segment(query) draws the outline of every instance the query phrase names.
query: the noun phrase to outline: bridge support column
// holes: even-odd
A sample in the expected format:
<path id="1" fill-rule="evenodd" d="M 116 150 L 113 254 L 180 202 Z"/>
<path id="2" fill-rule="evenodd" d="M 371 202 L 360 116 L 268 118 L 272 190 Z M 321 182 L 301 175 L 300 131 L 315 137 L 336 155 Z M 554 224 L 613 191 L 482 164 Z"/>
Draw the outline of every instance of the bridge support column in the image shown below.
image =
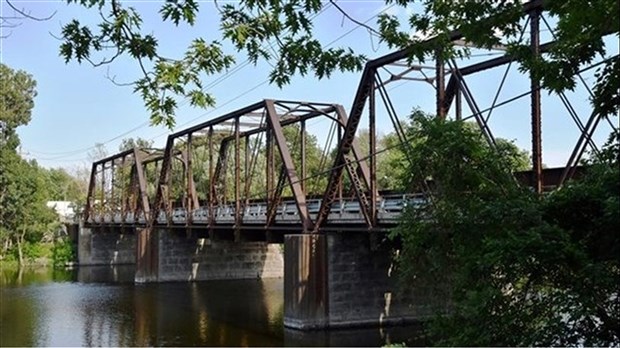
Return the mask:
<path id="1" fill-rule="evenodd" d="M 136 228 L 136 256 L 135 260 L 136 264 L 135 276 L 134 280 L 138 283 L 155 282 L 158 280 L 159 250 L 158 230 L 149 228 Z"/>
<path id="2" fill-rule="evenodd" d="M 216 241 L 187 234 L 186 229 L 172 229 L 160 228 L 153 230 L 150 236 L 145 235 L 138 239 L 138 245 L 142 244 L 146 248 L 138 247 L 138 255 L 144 255 L 142 260 L 138 260 L 136 271 L 136 282 L 195 281 L 203 280 L 232 279 L 280 278 L 283 276 L 284 262 L 280 246 L 276 244 L 269 244 L 265 242 L 248 242 Z"/>
<path id="3" fill-rule="evenodd" d="M 396 291 L 394 278 L 391 274 L 393 252 L 389 245 L 381 245 L 375 249 L 371 248 L 370 237 L 367 233 L 334 233 L 321 235 L 313 234 L 285 236 L 285 261 L 284 288 L 285 302 L 284 325 L 289 328 L 302 329 L 312 329 L 333 327 L 380 326 L 420 321 L 431 316 L 431 307 L 421 293 L 415 289 L 405 295 Z"/>
<path id="4" fill-rule="evenodd" d="M 80 225 L 78 236 L 78 263 L 80 266 L 99 265 L 109 265 L 132 264 L 135 262 L 135 235 L 131 233 L 121 233 L 120 229 L 114 228 L 105 228 L 101 227 L 87 228 Z"/>

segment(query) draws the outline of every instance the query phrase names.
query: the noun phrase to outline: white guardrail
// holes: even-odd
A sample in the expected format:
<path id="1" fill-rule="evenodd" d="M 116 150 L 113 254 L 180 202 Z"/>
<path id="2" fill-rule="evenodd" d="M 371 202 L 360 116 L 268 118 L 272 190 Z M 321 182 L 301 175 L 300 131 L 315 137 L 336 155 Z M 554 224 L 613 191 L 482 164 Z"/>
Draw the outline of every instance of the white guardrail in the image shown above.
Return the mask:
<path id="1" fill-rule="evenodd" d="M 407 206 L 422 206 L 427 202 L 422 194 L 399 194 L 397 195 L 387 195 L 380 197 L 377 203 L 377 217 L 380 222 L 395 222 Z M 328 217 L 329 223 L 345 223 L 360 222 L 364 220 L 358 201 L 354 200 L 334 201 Z M 125 213 L 124 222 L 121 212 L 112 213 L 108 212 L 103 214 L 91 214 L 88 223 L 123 224 L 146 224 L 146 217 L 142 213 L 137 217 L 131 212 Z M 263 203 L 250 203 L 243 208 L 242 217 L 243 224 L 266 224 L 267 212 L 267 205 Z M 294 200 L 286 200 L 279 205 L 275 217 L 275 223 L 299 223 L 298 211 Z M 214 206 L 215 224 L 227 224 L 235 222 L 235 204 Z M 191 224 L 209 224 L 209 212 L 208 207 L 204 206 L 191 211 Z M 188 213 L 185 208 L 173 208 L 172 219 L 172 224 L 187 224 Z M 306 202 L 311 219 L 315 220 L 321 205 L 322 199 L 311 199 Z M 168 223 L 166 212 L 162 210 L 158 214 L 157 223 L 162 225 Z"/>

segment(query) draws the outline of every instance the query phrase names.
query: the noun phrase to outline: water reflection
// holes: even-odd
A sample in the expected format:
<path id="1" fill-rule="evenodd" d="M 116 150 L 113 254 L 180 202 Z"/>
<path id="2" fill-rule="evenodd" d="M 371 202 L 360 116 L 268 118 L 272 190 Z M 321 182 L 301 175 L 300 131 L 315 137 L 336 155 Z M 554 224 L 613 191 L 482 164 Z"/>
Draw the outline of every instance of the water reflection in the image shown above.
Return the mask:
<path id="1" fill-rule="evenodd" d="M 1 290 L 0 346 L 268 346 L 374 346 L 396 342 L 420 343 L 410 338 L 416 336 L 413 328 L 396 328 L 388 330 L 349 330 L 302 332 L 283 328 L 283 292 L 281 279 L 263 280 L 216 281 L 187 283 L 133 284 L 133 267 L 87 267 L 74 271 L 54 271 L 47 269 L 24 271 L 20 275 L 8 270 L 2 270 Z"/>

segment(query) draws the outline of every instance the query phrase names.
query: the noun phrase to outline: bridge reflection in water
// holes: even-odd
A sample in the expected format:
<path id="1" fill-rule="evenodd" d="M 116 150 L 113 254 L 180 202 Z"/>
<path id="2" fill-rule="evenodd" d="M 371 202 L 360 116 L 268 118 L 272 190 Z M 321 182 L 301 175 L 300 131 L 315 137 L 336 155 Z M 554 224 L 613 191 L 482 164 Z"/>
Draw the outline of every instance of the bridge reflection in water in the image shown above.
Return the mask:
<path id="1" fill-rule="evenodd" d="M 282 279 L 213 281 L 191 283 L 157 283 L 134 285 L 132 266 L 95 266 L 72 271 L 54 271 L 50 269 L 26 270 L 18 277 L 18 272 L 4 269 L 0 291 L 2 302 L 0 309 L 2 316 L 0 346 L 283 346 L 378 346 L 390 343 L 406 342 L 410 345 L 424 344 L 415 340 L 416 327 L 402 327 L 390 329 L 338 330 L 305 332 L 283 329 L 283 308 Z"/>

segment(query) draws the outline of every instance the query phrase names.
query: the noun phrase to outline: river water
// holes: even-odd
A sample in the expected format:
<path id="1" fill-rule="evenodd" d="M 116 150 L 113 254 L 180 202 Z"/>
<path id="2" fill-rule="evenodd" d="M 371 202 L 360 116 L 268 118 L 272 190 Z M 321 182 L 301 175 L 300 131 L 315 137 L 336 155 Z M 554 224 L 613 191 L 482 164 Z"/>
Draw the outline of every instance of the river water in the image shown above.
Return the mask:
<path id="1" fill-rule="evenodd" d="M 397 327 L 386 329 L 333 330 L 305 332 L 283 328 L 283 279 L 216 281 L 181 283 L 133 284 L 134 269 L 130 266 L 111 267 L 84 267 L 76 270 L 28 269 L 22 271 L 2 269 L 0 281 L 0 346 L 378 346 L 399 343 L 410 345 L 424 344 L 416 327 Z"/>

